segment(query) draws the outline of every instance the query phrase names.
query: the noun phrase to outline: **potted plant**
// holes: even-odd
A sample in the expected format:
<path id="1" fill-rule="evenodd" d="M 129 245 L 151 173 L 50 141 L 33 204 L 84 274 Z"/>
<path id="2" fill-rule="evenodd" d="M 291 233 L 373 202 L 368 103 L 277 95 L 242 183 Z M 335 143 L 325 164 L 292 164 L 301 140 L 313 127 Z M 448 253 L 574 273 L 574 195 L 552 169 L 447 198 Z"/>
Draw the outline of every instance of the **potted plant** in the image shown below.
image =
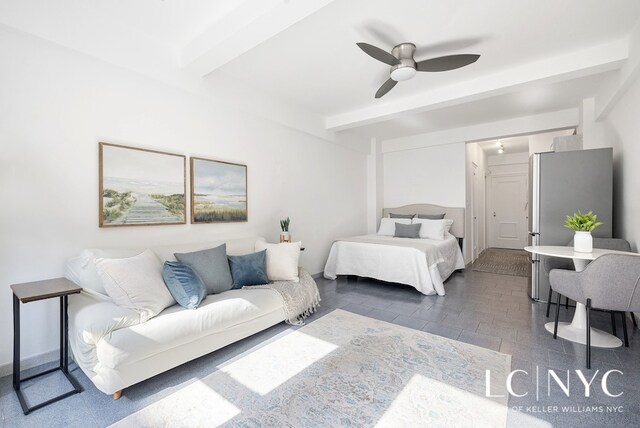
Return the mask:
<path id="1" fill-rule="evenodd" d="M 282 232 L 281 231 L 280 238 L 280 242 L 291 242 L 291 236 L 289 230 L 290 219 L 288 216 L 287 218 L 280 220 L 280 224 Z"/>
<path id="2" fill-rule="evenodd" d="M 565 227 L 575 231 L 574 240 L 574 251 L 579 252 L 592 252 L 593 246 L 593 241 L 591 232 L 603 223 L 597 221 L 597 216 L 591 211 L 583 215 L 579 209 L 573 216 L 566 215 Z"/>

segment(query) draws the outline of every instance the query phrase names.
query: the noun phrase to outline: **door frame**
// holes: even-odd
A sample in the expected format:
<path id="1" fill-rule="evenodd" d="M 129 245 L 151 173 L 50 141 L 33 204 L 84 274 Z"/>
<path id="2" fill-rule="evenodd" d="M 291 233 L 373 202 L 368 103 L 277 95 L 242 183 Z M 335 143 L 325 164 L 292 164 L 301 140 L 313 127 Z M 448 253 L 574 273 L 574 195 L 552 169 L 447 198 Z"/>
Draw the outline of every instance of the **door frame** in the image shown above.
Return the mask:
<path id="1" fill-rule="evenodd" d="M 512 173 L 502 173 L 496 174 L 490 173 L 489 176 L 490 182 L 486 185 L 485 194 L 485 218 L 487 221 L 485 222 L 486 240 L 485 244 L 487 249 L 491 247 L 493 236 L 493 214 L 492 216 L 494 200 L 493 199 L 493 178 L 518 177 L 525 177 L 525 191 L 528 193 L 529 175 L 524 172 L 520 173 L 514 172 Z M 528 226 L 526 215 L 527 217 L 529 212 L 525 211 L 525 231 Z M 528 202 L 529 194 L 524 197 L 527 204 Z"/>

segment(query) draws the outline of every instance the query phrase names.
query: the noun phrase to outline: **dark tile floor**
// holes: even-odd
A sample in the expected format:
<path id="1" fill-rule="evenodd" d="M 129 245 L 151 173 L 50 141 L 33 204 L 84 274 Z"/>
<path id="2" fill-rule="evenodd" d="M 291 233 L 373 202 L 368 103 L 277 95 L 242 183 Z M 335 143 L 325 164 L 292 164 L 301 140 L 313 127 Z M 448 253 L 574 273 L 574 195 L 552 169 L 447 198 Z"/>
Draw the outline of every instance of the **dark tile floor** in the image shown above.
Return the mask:
<path id="1" fill-rule="evenodd" d="M 630 347 L 608 350 L 593 348 L 591 371 L 584 367 L 584 346 L 560 339 L 554 340 L 545 329 L 545 306 L 531 302 L 526 293 L 528 278 L 477 272 L 468 270 L 454 274 L 445 284 L 446 296 L 425 296 L 410 287 L 383 283 L 371 280 L 341 277 L 336 281 L 317 280 L 323 298 L 322 307 L 310 320 L 316 319 L 336 308 L 458 340 L 512 355 L 512 368 L 527 371 L 528 376 L 520 372 L 513 377 L 513 392 L 527 396 L 510 398 L 508 425 L 515 427 L 545 426 L 578 427 L 593 427 L 612 424 L 623 427 L 640 426 L 640 331 L 630 329 Z M 261 343 L 275 339 L 291 327 L 281 324 L 235 344 L 128 388 L 118 402 L 95 389 L 78 368 L 74 373 L 86 391 L 24 417 L 11 386 L 11 377 L 0 378 L 0 427 L 28 426 L 73 427 L 107 426 L 167 395 L 171 394 L 196 378 L 210 374 L 217 366 Z M 51 377 L 27 391 L 35 398 L 66 387 L 59 375 Z M 570 397 L 566 396 L 554 382 L 548 388 L 547 369 L 552 369 L 565 381 L 570 370 Z M 610 317 L 605 313 L 596 313 L 593 317 L 594 327 L 610 331 Z M 619 397 L 609 397 L 601 389 L 603 374 L 612 368 L 623 373 L 611 373 L 607 385 L 611 394 L 623 394 Z M 584 388 L 576 371 L 580 368 L 588 383 L 595 376 L 589 397 L 584 397 Z M 562 307 L 561 320 L 570 320 L 574 311 Z M 536 372 L 540 381 L 536 382 Z"/>

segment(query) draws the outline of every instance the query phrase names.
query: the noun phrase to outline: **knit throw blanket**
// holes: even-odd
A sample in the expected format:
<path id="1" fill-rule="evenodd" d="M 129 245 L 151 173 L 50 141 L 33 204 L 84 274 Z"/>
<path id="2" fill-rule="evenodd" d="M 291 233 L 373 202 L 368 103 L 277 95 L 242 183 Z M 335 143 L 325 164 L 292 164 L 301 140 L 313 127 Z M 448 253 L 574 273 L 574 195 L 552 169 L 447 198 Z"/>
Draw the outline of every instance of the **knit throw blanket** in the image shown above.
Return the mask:
<path id="1" fill-rule="evenodd" d="M 305 270 L 299 267 L 299 282 L 289 281 L 276 281 L 269 284 L 243 287 L 254 289 L 258 288 L 275 290 L 283 300 L 286 316 L 285 322 L 294 325 L 303 325 L 306 318 L 316 311 L 321 299 L 318 288 L 313 277 Z"/>

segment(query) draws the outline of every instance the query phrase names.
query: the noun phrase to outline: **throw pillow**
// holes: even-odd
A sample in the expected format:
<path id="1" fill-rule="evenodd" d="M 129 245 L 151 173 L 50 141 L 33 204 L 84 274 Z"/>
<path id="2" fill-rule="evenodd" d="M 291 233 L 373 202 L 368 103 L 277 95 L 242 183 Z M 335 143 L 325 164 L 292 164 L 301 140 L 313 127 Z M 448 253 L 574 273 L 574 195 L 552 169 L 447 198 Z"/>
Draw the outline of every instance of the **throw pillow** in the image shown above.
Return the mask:
<path id="1" fill-rule="evenodd" d="M 142 322 L 146 321 L 159 313 L 166 308 L 175 304 L 175 301 L 164 283 L 162 276 L 162 263 L 151 250 L 147 250 L 142 253 L 133 257 L 116 259 L 97 258 L 95 262 L 97 272 L 107 293 L 117 305 L 140 312 Z"/>
<path id="2" fill-rule="evenodd" d="M 445 223 L 445 229 L 446 233 L 449 233 L 451 228 L 454 221 L 455 220 L 449 219 L 444 219 Z"/>
<path id="3" fill-rule="evenodd" d="M 419 214 L 418 213 L 417 218 L 422 219 L 427 219 L 434 220 L 443 219 L 446 213 L 441 213 L 443 214 Z"/>
<path id="4" fill-rule="evenodd" d="M 407 238 L 419 238 L 419 234 L 422 224 L 420 223 L 413 224 L 407 225 L 399 223 L 396 223 L 395 228 L 395 232 L 394 237 Z"/>
<path id="5" fill-rule="evenodd" d="M 414 214 L 400 214 L 390 213 L 389 216 L 389 218 L 394 218 L 407 219 L 411 219 L 416 215 Z"/>
<path id="6" fill-rule="evenodd" d="M 194 270 L 204 283 L 207 290 L 207 294 L 215 294 L 227 291 L 233 288 L 233 282 L 227 259 L 226 248 L 226 243 L 214 248 L 188 253 L 175 253 L 174 255 L 179 262 L 187 265 Z"/>
<path id="7" fill-rule="evenodd" d="M 266 250 L 261 251 L 245 255 L 235 256 L 228 256 L 229 264 L 233 281 L 233 289 L 238 289 L 248 285 L 261 285 L 269 283 L 269 279 L 266 272 Z"/>
<path id="8" fill-rule="evenodd" d="M 416 224 L 420 223 L 422 225 L 420 229 L 419 236 L 424 239 L 444 240 L 445 234 L 445 226 L 446 220 L 438 220 L 420 219 L 414 218 L 412 223 Z"/>
<path id="9" fill-rule="evenodd" d="M 188 266 L 179 262 L 165 261 L 163 268 L 163 278 L 168 289 L 175 300 L 183 307 L 190 309 L 196 309 L 201 302 L 206 296 L 206 287 L 198 275 Z"/>
<path id="10" fill-rule="evenodd" d="M 398 223 L 407 224 L 411 224 L 411 219 L 400 219 L 382 218 L 381 220 L 379 229 L 377 233 L 378 235 L 389 236 L 394 236 L 395 232 L 395 224 Z"/>
<path id="11" fill-rule="evenodd" d="M 257 241 L 255 245 L 255 250 L 258 251 L 266 250 L 266 270 L 269 281 L 299 281 L 298 272 L 298 266 L 301 246 L 301 242 L 272 244 L 262 241 Z"/>

